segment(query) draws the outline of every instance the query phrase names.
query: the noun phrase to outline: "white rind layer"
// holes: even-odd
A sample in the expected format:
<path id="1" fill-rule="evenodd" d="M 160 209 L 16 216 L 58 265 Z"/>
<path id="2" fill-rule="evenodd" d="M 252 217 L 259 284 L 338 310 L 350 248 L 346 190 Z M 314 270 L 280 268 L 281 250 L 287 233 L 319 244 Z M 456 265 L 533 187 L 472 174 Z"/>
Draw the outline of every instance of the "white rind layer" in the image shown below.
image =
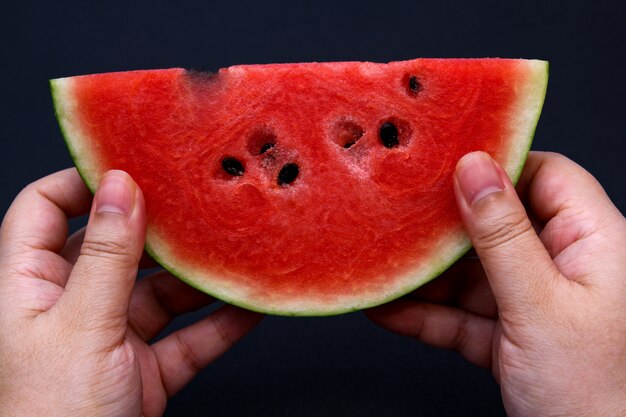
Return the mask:
<path id="1" fill-rule="evenodd" d="M 75 163 L 81 176 L 92 192 L 96 190 L 101 177 L 104 173 L 104 169 L 100 165 L 96 156 L 98 151 L 92 147 L 98 141 L 91 141 L 79 122 L 76 110 L 79 104 L 73 95 L 73 89 L 74 79 L 71 77 L 51 80 L 50 83 L 56 115 L 71 156 Z"/>
<path id="2" fill-rule="evenodd" d="M 528 60 L 519 65 L 525 65 L 528 76 L 527 82 L 521 85 L 518 94 L 518 100 L 511 108 L 509 124 L 509 140 L 513 145 L 502 164 L 511 179 L 515 182 L 519 179 L 531 145 L 543 105 L 547 89 L 549 70 L 549 62 L 540 60 Z"/>
<path id="3" fill-rule="evenodd" d="M 382 304 L 410 292 L 438 276 L 468 251 L 472 244 L 460 225 L 456 230 L 442 237 L 433 249 L 428 261 L 394 280 L 386 287 L 377 287 L 368 293 L 362 290 L 352 295 L 341 295 L 331 299 L 326 293 L 323 297 L 296 297 L 288 298 L 281 294 L 274 295 L 268 292 L 259 297 L 259 290 L 232 284 L 233 280 L 222 280 L 210 273 L 177 262 L 167 244 L 152 227 L 148 227 L 146 246 L 146 251 L 166 269 L 190 285 L 224 301 L 247 309 L 269 314 L 295 316 L 325 316 L 350 312 Z M 501 163 L 514 182 L 519 178 L 533 139 L 535 128 L 541 112 L 547 86 L 548 74 L 548 62 L 528 59 L 520 62 L 522 72 L 527 72 L 527 82 L 519 86 L 518 99 L 511 109 L 507 143 L 513 144 Z M 98 164 L 97 149 L 93 147 L 96 141 L 90 141 L 81 127 L 75 112 L 77 104 L 72 92 L 72 78 L 51 79 L 51 87 L 58 119 L 71 154 L 81 175 L 91 190 L 95 190 L 104 171 Z"/>

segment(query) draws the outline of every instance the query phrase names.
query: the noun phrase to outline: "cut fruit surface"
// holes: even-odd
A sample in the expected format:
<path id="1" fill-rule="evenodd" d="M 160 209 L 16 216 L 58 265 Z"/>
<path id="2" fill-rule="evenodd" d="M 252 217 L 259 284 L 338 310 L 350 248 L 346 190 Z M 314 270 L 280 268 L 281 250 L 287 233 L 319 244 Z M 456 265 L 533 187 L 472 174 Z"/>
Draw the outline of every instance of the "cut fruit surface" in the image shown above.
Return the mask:
<path id="1" fill-rule="evenodd" d="M 385 64 L 354 62 L 232 66 L 213 74 L 177 69 L 122 72 L 54 79 L 51 83 L 57 116 L 74 161 L 88 186 L 94 191 L 105 171 L 118 168 L 129 173 L 145 193 L 148 221 L 146 249 L 159 263 L 189 284 L 223 300 L 253 310 L 282 315 L 329 315 L 362 309 L 399 297 L 437 276 L 470 248 L 455 205 L 452 178 L 457 160 L 466 153 L 477 150 L 486 151 L 502 164 L 513 180 L 517 180 L 527 155 L 546 92 L 548 69 L 545 61 L 496 59 L 419 59 Z"/>

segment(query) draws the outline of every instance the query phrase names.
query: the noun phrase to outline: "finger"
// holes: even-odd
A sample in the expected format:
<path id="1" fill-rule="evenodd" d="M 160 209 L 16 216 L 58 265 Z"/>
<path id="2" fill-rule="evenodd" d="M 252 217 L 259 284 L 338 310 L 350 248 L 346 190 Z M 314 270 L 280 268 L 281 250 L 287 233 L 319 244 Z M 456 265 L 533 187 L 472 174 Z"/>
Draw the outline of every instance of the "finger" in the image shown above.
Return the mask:
<path id="1" fill-rule="evenodd" d="M 68 238 L 64 248 L 61 250 L 61 254 L 66 261 L 73 265 L 75 264 L 79 256 L 82 243 L 84 239 L 86 228 L 84 227 L 74 233 Z M 159 264 L 155 261 L 145 252 L 144 252 L 139 262 L 139 269 L 149 269 L 159 267 Z"/>
<path id="2" fill-rule="evenodd" d="M 527 316 L 531 314 L 540 314 L 542 306 L 547 307 L 546 300 L 552 296 L 559 274 L 548 253 L 533 228 L 511 182 L 503 169 L 484 152 L 474 152 L 465 156 L 458 162 L 454 180 L 454 185 L 457 203 L 461 217 L 475 249 L 479 256 L 493 292 L 501 314 L 516 312 Z"/>
<path id="3" fill-rule="evenodd" d="M 462 294 L 469 276 L 474 268 L 473 264 L 477 263 L 480 264 L 477 260 L 470 260 L 463 258 L 454 264 L 440 276 L 409 294 L 412 300 L 443 304 L 453 305 L 457 304 Z"/>
<path id="4" fill-rule="evenodd" d="M 480 262 L 478 258 L 470 258 L 464 257 L 439 277 L 409 294 L 408 298 L 418 301 L 447 305 L 461 308 L 475 314 L 489 318 L 495 318 L 497 314 L 497 306 Z"/>
<path id="5" fill-rule="evenodd" d="M 16 198 L 6 214 L 0 230 L 0 245 L 2 256 L 6 259 L 21 259 L 24 255 L 36 250 L 59 252 L 63 247 L 67 237 L 67 219 L 87 213 L 91 202 L 91 194 L 85 185 L 75 169 L 68 169 L 48 176 L 27 186 Z"/>
<path id="6" fill-rule="evenodd" d="M 230 348 L 236 342 L 261 321 L 262 315 L 227 305 L 218 310 L 210 316 L 188 327 L 177 331 L 153 345 L 159 366 L 165 390 L 169 396 L 173 395 L 188 383 L 196 374 Z"/>
<path id="7" fill-rule="evenodd" d="M 34 278 L 47 281 L 54 284 L 62 288 L 65 286 L 73 266 L 66 261 L 59 255 L 49 251 L 39 250 L 35 250 L 25 255 L 20 259 L 20 263 L 15 265 L 13 271 L 17 272 L 16 279 L 21 281 L 25 278 Z M 33 293 L 29 293 L 29 298 L 32 298 Z"/>
<path id="8" fill-rule="evenodd" d="M 164 270 L 145 278 L 138 282 L 132 294 L 129 309 L 129 324 L 144 341 L 152 339 L 160 332 L 176 317 L 185 313 L 197 310 L 210 304 L 214 299 L 210 296 L 197 290 Z"/>
<path id="9" fill-rule="evenodd" d="M 75 264 L 79 256 L 81 247 L 85 236 L 86 227 L 83 227 L 71 235 L 67 240 L 63 249 L 61 250 L 60 255 L 69 263 L 73 265 Z"/>
<path id="10" fill-rule="evenodd" d="M 103 176 L 97 191 L 79 256 L 73 269 L 62 297 L 57 305 L 75 320 L 88 327 L 103 325 L 120 330 L 122 335 L 125 330 L 127 311 L 132 289 L 135 281 L 138 263 L 143 250 L 146 223 L 144 201 L 140 190 L 128 175 L 121 171 L 110 171 Z"/>
<path id="11" fill-rule="evenodd" d="M 610 200 L 600 183 L 586 170 L 565 156 L 549 152 L 531 152 L 518 183 L 518 190 L 529 202 L 534 213 L 543 221 L 548 221 L 565 208 L 573 206 L 599 209 L 603 214 L 612 216 L 617 214 L 617 210 Z"/>
<path id="12" fill-rule="evenodd" d="M 605 227 L 612 228 L 623 218 L 617 209 L 612 203 L 602 187 L 591 174 L 569 159 L 561 155 L 544 152 L 533 152 L 529 157 L 518 186 L 519 193 L 525 197 L 533 212 L 545 225 L 540 238 L 553 258 L 578 240 Z"/>
<path id="13" fill-rule="evenodd" d="M 415 338 L 430 345 L 440 348 L 456 350 L 465 358 L 475 364 L 487 368 L 491 366 L 492 340 L 495 321 L 483 317 L 477 316 L 465 311 L 451 307 L 434 304 L 416 302 L 404 299 L 400 299 L 393 302 L 365 311 L 368 318 L 382 327 L 397 333 Z"/>

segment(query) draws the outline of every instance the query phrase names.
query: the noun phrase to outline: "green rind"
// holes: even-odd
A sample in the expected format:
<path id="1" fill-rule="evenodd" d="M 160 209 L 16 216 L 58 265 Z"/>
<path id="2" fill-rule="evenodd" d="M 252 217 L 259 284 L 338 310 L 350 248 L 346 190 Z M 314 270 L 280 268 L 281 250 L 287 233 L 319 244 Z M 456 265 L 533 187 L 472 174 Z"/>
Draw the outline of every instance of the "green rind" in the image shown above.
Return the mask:
<path id="1" fill-rule="evenodd" d="M 538 85 L 543 86 L 537 95 L 540 99 L 536 116 L 531 124 L 532 128 L 529 134 L 526 147 L 522 158 L 519 163 L 512 172 L 510 176 L 513 184 L 516 184 L 521 176 L 524 167 L 530 152 L 536 130 L 542 111 L 545 100 L 549 78 L 549 61 L 539 61 L 544 65 L 544 69 L 543 73 L 538 72 L 537 77 L 539 80 Z"/>
<path id="2" fill-rule="evenodd" d="M 225 302 L 248 310 L 271 315 L 298 317 L 324 317 L 350 313 L 373 307 L 387 303 L 413 291 L 436 278 L 443 273 L 451 266 L 467 253 L 473 247 L 468 239 L 467 243 L 459 250 L 457 256 L 451 258 L 450 262 L 441 265 L 439 269 L 428 279 L 421 282 L 407 291 L 401 291 L 391 295 L 383 299 L 379 299 L 374 302 L 357 305 L 353 305 L 347 308 L 339 308 L 335 310 L 306 310 L 290 311 L 266 309 L 254 304 L 245 303 L 241 300 L 211 291 L 212 289 L 201 286 L 195 281 L 186 277 L 186 275 L 180 272 L 159 257 L 153 250 L 147 242 L 145 248 L 146 252 L 158 263 L 166 270 L 190 286 L 200 291 L 213 296 Z"/>
<path id="3" fill-rule="evenodd" d="M 296 311 L 265 308 L 261 305 L 246 302 L 240 299 L 231 297 L 227 294 L 201 284 L 180 271 L 156 253 L 148 239 L 145 245 L 146 252 L 165 269 L 189 285 L 201 291 L 214 296 L 225 302 L 256 312 L 275 315 L 290 316 L 331 316 L 353 312 L 387 303 L 420 287 L 439 276 L 470 250 L 472 244 L 466 236 L 459 242 L 456 253 L 444 262 L 435 267 L 429 276 L 421 280 L 408 288 L 404 287 L 384 298 L 360 304 L 353 304 L 349 306 L 339 306 L 335 309 L 316 310 L 312 309 L 304 309 Z M 50 85 L 56 116 L 67 147 L 80 175 L 93 194 L 97 187 L 97 180 L 89 174 L 89 168 L 83 165 L 83 160 L 75 145 L 76 140 L 68 133 L 67 116 L 62 109 L 63 102 L 58 82 L 63 79 L 50 80 Z M 529 125 L 531 128 L 525 142 L 520 147 L 521 157 L 517 164 L 511 166 L 509 174 L 514 184 L 519 180 L 530 149 L 545 97 L 547 86 L 549 67 L 547 62 L 542 62 L 545 70 L 536 74 L 533 81 L 540 87 L 540 91 L 535 92 L 535 96 L 539 101 L 534 117 Z"/>
<path id="4" fill-rule="evenodd" d="M 301 317 L 326 317 L 350 313 L 384 304 L 411 292 L 436 278 L 443 273 L 451 266 L 467 253 L 473 247 L 468 239 L 464 247 L 459 250 L 458 254 L 447 263 L 443 264 L 430 278 L 413 287 L 408 291 L 402 291 L 392 295 L 383 299 L 379 299 L 374 302 L 351 306 L 347 308 L 339 308 L 335 310 L 309 310 L 289 311 L 266 309 L 254 304 L 246 303 L 239 299 L 233 298 L 227 295 L 217 294 L 213 292 L 209 289 L 200 285 L 195 281 L 190 279 L 163 260 L 155 253 L 147 242 L 145 248 L 146 252 L 158 263 L 166 270 L 176 277 L 190 286 L 232 305 L 260 313 L 280 316 Z"/>
<path id="5" fill-rule="evenodd" d="M 72 146 L 67 132 L 66 125 L 62 121 L 65 117 L 64 113 L 61 109 L 59 104 L 61 100 L 59 96 L 59 90 L 56 79 L 49 80 L 49 86 L 51 93 L 55 115 L 61 131 L 62 136 L 70 154 L 70 156 L 76 166 L 78 173 L 92 193 L 95 194 L 96 189 L 95 184 L 92 184 L 84 175 L 79 163 L 79 158 L 75 150 Z"/>
<path id="6" fill-rule="evenodd" d="M 60 79 L 53 79 L 48 81 L 53 101 L 53 107 L 55 112 L 55 116 L 58 122 L 65 143 L 79 174 L 91 192 L 95 194 L 97 187 L 95 181 L 91 181 L 87 173 L 88 169 L 83 167 L 82 160 L 79 155 L 68 132 L 67 125 L 65 121 L 67 118 L 61 107 L 62 100 L 60 96 L 61 90 L 58 84 Z"/>

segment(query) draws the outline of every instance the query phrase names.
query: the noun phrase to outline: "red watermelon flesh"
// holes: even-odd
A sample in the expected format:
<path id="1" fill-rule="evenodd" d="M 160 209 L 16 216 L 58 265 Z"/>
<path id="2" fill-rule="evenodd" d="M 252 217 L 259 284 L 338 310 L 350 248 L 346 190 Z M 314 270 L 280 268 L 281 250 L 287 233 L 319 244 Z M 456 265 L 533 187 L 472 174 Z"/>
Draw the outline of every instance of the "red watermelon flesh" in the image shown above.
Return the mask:
<path id="1" fill-rule="evenodd" d="M 411 291 L 441 273 L 470 247 L 455 205 L 452 182 L 455 164 L 462 155 L 475 150 L 485 150 L 501 163 L 514 180 L 519 176 L 540 114 L 547 83 L 547 62 L 531 60 L 478 59 L 421 59 L 383 64 L 352 62 L 234 66 L 213 74 L 177 69 L 122 72 L 62 78 L 51 81 L 57 116 L 78 170 L 93 191 L 107 169 L 127 170 L 144 192 L 148 217 L 147 250 L 166 268 L 191 285 L 228 302 L 262 312 L 289 315 L 331 315 L 377 305 Z"/>

